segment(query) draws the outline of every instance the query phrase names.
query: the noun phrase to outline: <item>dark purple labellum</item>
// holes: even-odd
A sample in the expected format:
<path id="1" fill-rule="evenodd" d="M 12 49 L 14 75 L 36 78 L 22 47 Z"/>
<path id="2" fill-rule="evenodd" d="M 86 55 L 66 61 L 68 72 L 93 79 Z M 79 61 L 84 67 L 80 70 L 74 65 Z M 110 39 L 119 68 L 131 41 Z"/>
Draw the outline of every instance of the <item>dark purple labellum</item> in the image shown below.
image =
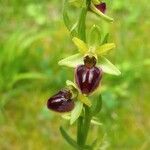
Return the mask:
<path id="1" fill-rule="evenodd" d="M 75 73 L 75 79 L 76 83 L 83 94 L 87 94 L 87 95 L 91 93 L 98 87 L 102 77 L 102 69 L 95 67 L 96 66 L 89 68 L 85 66 L 87 65 L 81 65 L 77 67 Z"/>
<path id="2" fill-rule="evenodd" d="M 70 91 L 65 89 L 64 89 L 60 91 L 59 92 L 50 98 L 49 99 L 47 103 L 47 107 L 52 110 L 58 112 L 62 113 L 63 112 L 68 112 L 72 110 L 73 110 L 74 106 L 74 101 L 71 99 L 72 95 Z"/>
<path id="3" fill-rule="evenodd" d="M 95 5 L 97 9 L 101 11 L 103 13 L 107 12 L 106 11 L 106 3 L 102 2 L 100 4 L 96 5 Z"/>

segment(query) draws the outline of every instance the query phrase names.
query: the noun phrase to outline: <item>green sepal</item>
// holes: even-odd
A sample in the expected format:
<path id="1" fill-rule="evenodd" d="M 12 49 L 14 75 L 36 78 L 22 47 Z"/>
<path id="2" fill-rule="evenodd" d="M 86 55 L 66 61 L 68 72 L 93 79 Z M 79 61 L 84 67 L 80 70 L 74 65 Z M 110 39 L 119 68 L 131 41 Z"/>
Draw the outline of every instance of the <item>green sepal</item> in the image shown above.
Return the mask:
<path id="1" fill-rule="evenodd" d="M 114 43 L 107 43 L 102 45 L 96 49 L 96 54 L 99 56 L 106 54 L 106 53 L 116 47 Z"/>
<path id="2" fill-rule="evenodd" d="M 79 91 L 79 90 L 75 83 L 69 80 L 68 81 L 67 79 L 66 84 L 72 95 L 71 98 L 75 100 L 76 99 L 77 99 Z"/>
<path id="3" fill-rule="evenodd" d="M 89 33 L 88 38 L 88 42 L 89 46 L 96 47 L 100 44 L 101 40 L 101 32 L 99 26 L 95 25 L 93 25 L 90 30 Z"/>
<path id="4" fill-rule="evenodd" d="M 73 55 L 59 61 L 58 64 L 62 66 L 72 67 L 73 68 L 77 67 L 79 64 L 83 64 L 83 55 L 79 54 L 81 53 L 76 53 L 78 54 Z"/>
<path id="5" fill-rule="evenodd" d="M 119 76 L 120 74 L 121 76 L 121 74 L 120 70 L 107 59 L 104 57 L 100 57 L 99 59 L 99 63 L 98 61 L 97 66 L 98 66 L 102 69 L 104 73 L 106 73 Z"/>
<path id="6" fill-rule="evenodd" d="M 96 8 L 94 4 L 92 2 L 90 6 L 90 7 L 92 11 L 102 18 L 106 21 L 109 22 L 113 22 L 114 20 L 114 19 L 104 14 Z"/>
<path id="7" fill-rule="evenodd" d="M 77 100 L 75 103 L 75 108 L 71 111 L 71 115 L 70 124 L 72 125 L 79 117 L 82 112 L 83 104 L 81 101 Z"/>
<path id="8" fill-rule="evenodd" d="M 83 41 L 76 37 L 75 36 L 72 40 L 78 49 L 81 54 L 83 54 L 87 53 L 88 49 L 88 48 L 87 44 Z"/>
<path id="9" fill-rule="evenodd" d="M 92 104 L 88 97 L 85 95 L 80 93 L 78 88 L 76 84 L 73 82 L 69 80 L 67 80 L 66 83 L 67 86 L 71 86 L 75 88 L 78 92 L 76 99 L 80 101 L 84 104 L 88 106 L 89 107 L 91 107 Z"/>

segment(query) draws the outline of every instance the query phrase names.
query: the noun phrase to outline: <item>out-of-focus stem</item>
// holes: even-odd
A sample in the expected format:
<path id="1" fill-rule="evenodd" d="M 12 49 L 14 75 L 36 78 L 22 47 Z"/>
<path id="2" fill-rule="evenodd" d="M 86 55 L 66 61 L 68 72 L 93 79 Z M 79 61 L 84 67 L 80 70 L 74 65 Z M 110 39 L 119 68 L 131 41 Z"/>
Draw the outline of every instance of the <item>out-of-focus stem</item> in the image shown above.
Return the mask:
<path id="1" fill-rule="evenodd" d="M 82 135 L 83 136 L 82 130 L 83 126 L 83 117 L 80 116 L 77 121 L 77 144 L 81 146 L 82 146 L 82 142 L 83 144 L 82 140 L 83 141 Z"/>
<path id="2" fill-rule="evenodd" d="M 86 143 L 86 142 L 88 135 L 89 130 L 92 117 L 90 110 L 91 109 L 87 106 L 85 106 L 85 113 L 83 127 L 83 145 L 87 144 Z"/>

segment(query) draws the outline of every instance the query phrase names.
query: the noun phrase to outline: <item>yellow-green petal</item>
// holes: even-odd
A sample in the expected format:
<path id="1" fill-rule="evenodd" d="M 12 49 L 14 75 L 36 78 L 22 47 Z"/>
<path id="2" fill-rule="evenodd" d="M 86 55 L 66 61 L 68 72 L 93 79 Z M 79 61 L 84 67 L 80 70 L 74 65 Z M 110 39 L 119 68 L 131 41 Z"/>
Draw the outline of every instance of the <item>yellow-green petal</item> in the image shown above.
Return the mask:
<path id="1" fill-rule="evenodd" d="M 108 44 L 104 44 L 96 49 L 96 53 L 99 57 L 100 56 L 106 53 L 116 47 L 114 43 L 106 43 Z"/>
<path id="2" fill-rule="evenodd" d="M 87 53 L 88 49 L 88 48 L 87 44 L 83 41 L 76 37 L 75 36 L 72 40 L 77 47 L 80 53 L 83 54 Z"/>

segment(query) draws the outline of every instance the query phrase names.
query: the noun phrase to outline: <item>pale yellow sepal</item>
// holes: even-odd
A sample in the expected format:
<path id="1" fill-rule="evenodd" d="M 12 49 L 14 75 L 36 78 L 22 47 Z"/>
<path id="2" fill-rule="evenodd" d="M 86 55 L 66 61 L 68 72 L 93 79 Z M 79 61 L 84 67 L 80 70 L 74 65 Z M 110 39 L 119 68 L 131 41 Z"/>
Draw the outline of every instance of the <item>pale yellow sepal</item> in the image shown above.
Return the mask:
<path id="1" fill-rule="evenodd" d="M 97 67 L 98 65 L 103 71 L 103 72 L 114 75 L 118 76 L 122 74 L 121 73 L 120 70 L 107 59 L 106 58 L 102 56 L 101 58 L 100 56 L 100 63 L 97 63 Z"/>
<path id="2" fill-rule="evenodd" d="M 106 43 L 108 44 L 103 44 L 103 45 L 97 48 L 96 49 L 96 53 L 99 57 L 100 56 L 107 53 L 109 51 L 116 47 L 114 43 Z"/>
<path id="3" fill-rule="evenodd" d="M 79 53 L 76 54 L 63 59 L 58 62 L 59 65 L 64 66 L 75 68 L 76 67 L 80 64 L 83 64 L 83 55 Z"/>

